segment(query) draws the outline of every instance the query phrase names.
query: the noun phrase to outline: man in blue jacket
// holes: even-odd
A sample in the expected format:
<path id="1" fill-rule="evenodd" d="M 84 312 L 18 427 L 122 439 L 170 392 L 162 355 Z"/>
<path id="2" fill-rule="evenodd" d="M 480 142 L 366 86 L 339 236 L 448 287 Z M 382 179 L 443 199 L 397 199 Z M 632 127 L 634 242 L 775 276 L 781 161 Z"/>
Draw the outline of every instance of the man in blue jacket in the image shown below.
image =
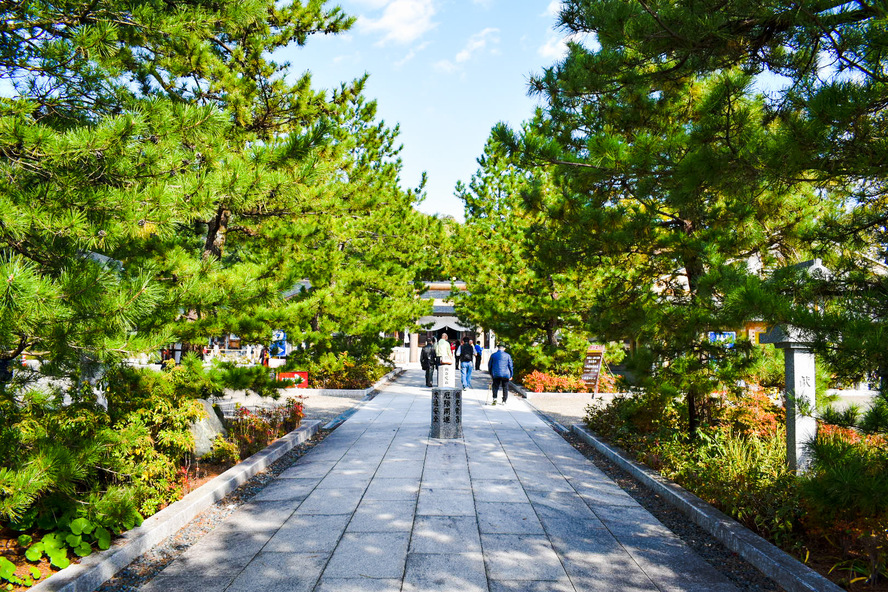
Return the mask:
<path id="1" fill-rule="evenodd" d="M 513 375 L 513 361 L 511 356 L 505 352 L 505 346 L 499 343 L 498 350 L 490 357 L 488 369 L 492 377 L 493 406 L 497 404 L 497 395 L 500 385 L 502 388 L 503 395 L 502 399 L 504 405 L 508 397 L 508 385 Z"/>

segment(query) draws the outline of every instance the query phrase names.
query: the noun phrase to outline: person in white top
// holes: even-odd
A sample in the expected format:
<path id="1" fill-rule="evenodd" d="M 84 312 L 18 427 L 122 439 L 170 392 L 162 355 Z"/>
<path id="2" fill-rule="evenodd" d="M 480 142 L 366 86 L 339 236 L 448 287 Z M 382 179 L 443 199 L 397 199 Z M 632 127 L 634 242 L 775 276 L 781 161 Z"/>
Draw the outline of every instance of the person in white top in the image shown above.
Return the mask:
<path id="1" fill-rule="evenodd" d="M 452 365 L 454 361 L 453 355 L 450 343 L 448 341 L 448 335 L 444 332 L 440 339 L 436 344 L 435 348 L 436 354 L 439 359 L 439 364 L 444 365 Z"/>

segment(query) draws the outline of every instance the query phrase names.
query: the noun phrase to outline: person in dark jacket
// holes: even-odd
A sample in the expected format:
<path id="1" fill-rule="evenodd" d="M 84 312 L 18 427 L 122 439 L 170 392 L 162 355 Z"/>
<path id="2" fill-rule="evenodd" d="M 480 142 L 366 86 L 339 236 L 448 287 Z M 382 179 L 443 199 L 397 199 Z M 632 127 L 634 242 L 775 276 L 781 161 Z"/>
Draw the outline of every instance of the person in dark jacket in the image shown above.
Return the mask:
<path id="1" fill-rule="evenodd" d="M 508 385 L 513 375 L 513 362 L 512 358 L 505 350 L 505 346 L 500 344 L 497 351 L 489 358 L 488 369 L 492 377 L 493 406 L 497 404 L 497 393 L 500 386 L 502 389 L 503 395 L 502 400 L 504 405 L 508 397 Z"/>
<path id="2" fill-rule="evenodd" d="M 474 346 L 468 337 L 464 337 L 461 345 L 456 356 L 459 361 L 461 374 L 461 380 L 463 389 L 471 389 L 471 377 L 474 364 L 474 357 L 475 353 Z"/>
<path id="3" fill-rule="evenodd" d="M 421 366 L 425 372 L 426 387 L 432 387 L 433 383 L 434 373 L 437 366 L 437 356 L 435 350 L 435 337 L 429 337 L 420 352 L 420 362 Z"/>

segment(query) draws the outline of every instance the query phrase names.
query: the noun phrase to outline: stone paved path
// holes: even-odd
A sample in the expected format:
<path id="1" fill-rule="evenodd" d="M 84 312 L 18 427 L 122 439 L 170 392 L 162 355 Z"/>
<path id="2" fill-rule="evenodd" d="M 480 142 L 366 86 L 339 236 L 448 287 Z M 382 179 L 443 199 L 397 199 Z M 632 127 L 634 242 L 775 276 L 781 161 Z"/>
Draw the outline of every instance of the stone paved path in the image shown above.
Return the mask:
<path id="1" fill-rule="evenodd" d="M 411 370 L 384 390 L 254 498 L 142 588 L 152 592 L 225 591 L 385 592 L 442 591 L 687 591 L 726 592 L 735 588 L 535 415 L 525 401 L 512 397 L 507 406 L 487 406 L 485 389 L 464 392 L 464 440 L 429 439 L 430 389 L 424 388 L 421 371 Z"/>

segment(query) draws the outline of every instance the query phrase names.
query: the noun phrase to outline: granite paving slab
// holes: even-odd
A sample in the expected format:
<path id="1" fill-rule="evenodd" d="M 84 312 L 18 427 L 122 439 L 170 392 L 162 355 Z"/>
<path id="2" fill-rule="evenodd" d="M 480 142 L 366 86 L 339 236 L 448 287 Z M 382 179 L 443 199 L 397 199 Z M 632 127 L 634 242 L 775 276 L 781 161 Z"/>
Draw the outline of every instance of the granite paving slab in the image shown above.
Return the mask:
<path id="1" fill-rule="evenodd" d="M 450 555 L 467 552 L 481 552 L 481 547 L 479 530 L 476 516 L 434 516 L 422 515 L 416 517 L 412 534 L 410 549 L 410 553 L 434 553 Z"/>
<path id="2" fill-rule="evenodd" d="M 402 592 L 487 592 L 488 586 L 484 562 L 481 551 L 469 553 L 433 554 L 413 552 L 408 557 Z"/>
<path id="3" fill-rule="evenodd" d="M 329 554 L 318 553 L 262 552 L 242 571 L 226 590 L 230 592 L 251 592 L 259 590 L 263 592 L 312 592 L 329 557 Z"/>
<path id="4" fill-rule="evenodd" d="M 352 517 L 348 514 L 314 515 L 295 514 L 274 534 L 263 550 L 277 552 L 310 553 L 322 552 L 332 553 Z"/>

